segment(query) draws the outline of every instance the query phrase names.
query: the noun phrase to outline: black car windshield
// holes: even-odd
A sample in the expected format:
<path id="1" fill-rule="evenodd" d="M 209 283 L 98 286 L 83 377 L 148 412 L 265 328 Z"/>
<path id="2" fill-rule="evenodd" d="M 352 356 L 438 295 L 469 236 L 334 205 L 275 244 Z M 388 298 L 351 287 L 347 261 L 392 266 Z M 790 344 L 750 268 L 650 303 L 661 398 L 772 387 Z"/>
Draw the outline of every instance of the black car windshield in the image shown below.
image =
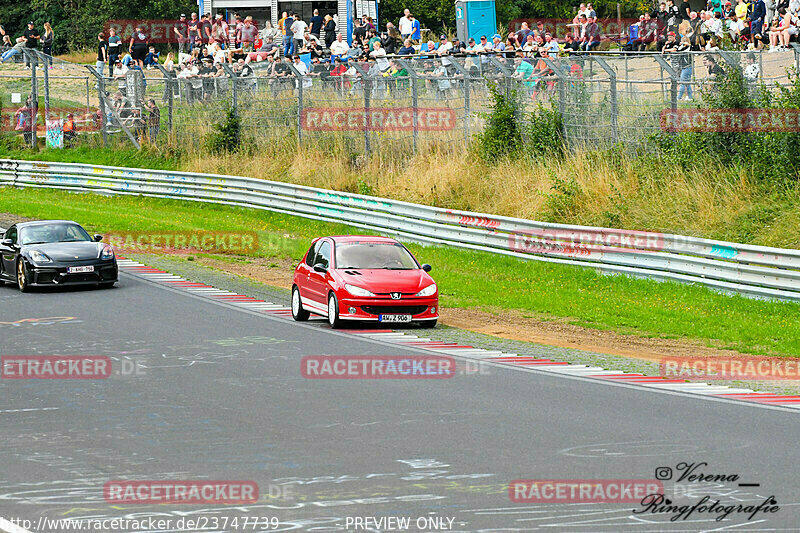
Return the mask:
<path id="1" fill-rule="evenodd" d="M 359 243 L 336 244 L 336 269 L 380 269 L 401 270 L 416 269 L 420 267 L 408 251 L 402 245 L 395 243 L 372 243 L 363 242 Z"/>
<path id="2" fill-rule="evenodd" d="M 56 223 L 50 224 L 39 224 L 20 228 L 20 241 L 21 245 L 39 244 L 62 242 L 77 242 L 87 241 L 91 242 L 93 240 L 85 230 L 80 226 L 76 224 Z"/>

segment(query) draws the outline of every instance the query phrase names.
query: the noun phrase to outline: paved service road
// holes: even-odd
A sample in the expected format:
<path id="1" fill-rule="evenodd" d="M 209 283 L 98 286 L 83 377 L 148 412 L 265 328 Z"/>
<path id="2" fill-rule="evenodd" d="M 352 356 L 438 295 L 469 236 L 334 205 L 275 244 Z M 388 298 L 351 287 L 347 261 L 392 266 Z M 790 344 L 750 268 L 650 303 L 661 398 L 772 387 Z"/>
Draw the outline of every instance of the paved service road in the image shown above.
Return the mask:
<path id="1" fill-rule="evenodd" d="M 404 355 L 425 353 L 327 329 L 322 323 L 303 325 L 172 290 L 126 273 L 114 290 L 67 290 L 21 294 L 12 287 L 0 287 L 0 351 L 2 355 L 99 355 L 111 357 L 113 373 L 108 379 L 58 380 L 0 379 L 0 516 L 7 520 L 27 519 L 33 532 L 40 518 L 205 518 L 205 531 L 253 531 L 232 523 L 233 517 L 275 517 L 271 531 L 396 531 L 397 522 L 363 522 L 364 518 L 410 518 L 409 531 L 605 531 L 736 531 L 795 530 L 800 522 L 800 489 L 793 458 L 800 435 L 798 413 L 572 379 L 492 366 L 482 374 L 418 380 L 311 380 L 301 377 L 300 360 L 303 355 Z M 633 513 L 644 508 L 635 503 L 516 503 L 509 500 L 508 483 L 516 479 L 653 479 L 658 467 L 672 467 L 674 479 L 663 484 L 674 505 L 693 505 L 707 495 L 726 504 L 756 505 L 773 494 L 780 509 L 752 517 L 733 511 L 724 522 L 714 520 L 719 515 L 696 511 L 685 520 L 670 521 L 675 513 Z M 114 504 L 104 500 L 103 485 L 112 480 L 251 480 L 259 484 L 260 500 L 253 504 Z M 693 473 L 726 474 L 725 482 L 673 482 L 680 463 L 705 463 Z M 175 524 L 138 531 L 200 531 Z"/>

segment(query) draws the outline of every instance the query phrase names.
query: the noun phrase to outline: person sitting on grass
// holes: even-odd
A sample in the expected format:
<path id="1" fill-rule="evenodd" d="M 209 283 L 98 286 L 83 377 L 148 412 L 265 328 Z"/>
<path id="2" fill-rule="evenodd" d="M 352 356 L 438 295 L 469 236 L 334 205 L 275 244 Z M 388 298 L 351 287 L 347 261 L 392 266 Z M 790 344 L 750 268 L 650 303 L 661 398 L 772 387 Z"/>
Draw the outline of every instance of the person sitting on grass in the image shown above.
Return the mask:
<path id="1" fill-rule="evenodd" d="M 150 46 L 147 54 L 144 60 L 144 64 L 147 70 L 151 70 L 154 65 L 158 64 L 160 55 L 160 52 L 157 52 L 153 46 Z"/>

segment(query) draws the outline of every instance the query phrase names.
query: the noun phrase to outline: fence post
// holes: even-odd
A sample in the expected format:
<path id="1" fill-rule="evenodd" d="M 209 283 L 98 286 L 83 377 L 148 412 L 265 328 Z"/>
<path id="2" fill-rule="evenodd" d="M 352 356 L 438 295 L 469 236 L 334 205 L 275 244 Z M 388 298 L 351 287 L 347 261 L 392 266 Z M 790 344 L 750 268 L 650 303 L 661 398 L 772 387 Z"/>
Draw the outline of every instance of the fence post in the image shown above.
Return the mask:
<path id="1" fill-rule="evenodd" d="M 796 43 L 789 43 L 792 47 L 794 53 L 795 65 L 795 70 L 800 73 L 800 44 Z M 761 71 L 763 77 L 763 65 Z M 758 55 L 761 56 L 761 54 Z"/>
<path id="2" fill-rule="evenodd" d="M 413 152 L 417 153 L 418 133 L 418 123 L 417 119 L 418 111 L 418 85 L 419 75 L 407 61 L 402 59 L 395 60 L 409 72 L 411 86 L 412 104 L 412 134 Z"/>
<path id="3" fill-rule="evenodd" d="M 49 69 L 47 56 L 44 54 L 35 50 L 33 51 L 38 57 L 42 59 L 44 80 L 45 102 L 45 129 L 47 126 L 47 121 L 49 117 L 50 103 L 49 78 Z"/>
<path id="4" fill-rule="evenodd" d="M 101 111 L 103 114 L 103 126 L 104 142 L 106 142 L 106 134 L 105 111 L 107 108 L 116 120 L 119 126 L 126 135 L 137 150 L 142 149 L 137 139 L 129 129 L 123 122 L 121 118 L 113 106 L 108 106 L 106 99 L 103 74 L 97 72 L 94 67 L 86 65 L 85 67 L 97 78 L 98 82 L 99 94 L 101 106 Z"/>
<path id="5" fill-rule="evenodd" d="M 562 124 L 566 124 L 565 115 L 567 108 L 567 90 L 569 82 L 569 68 L 562 69 L 561 61 L 546 57 L 541 58 L 552 71 L 558 80 L 558 111 L 561 117 Z M 564 127 L 563 132 L 565 143 L 569 142 L 567 136 L 570 128 Z"/>
<path id="6" fill-rule="evenodd" d="M 234 116 L 239 116 L 238 109 L 238 97 L 237 82 L 236 84 L 237 77 L 235 73 L 230 66 L 226 63 L 221 63 L 223 68 L 229 76 L 232 87 L 232 104 Z"/>
<path id="7" fill-rule="evenodd" d="M 365 157 L 368 157 L 371 150 L 370 136 L 369 132 L 370 124 L 369 120 L 371 103 L 372 82 L 366 74 L 364 76 L 364 107 L 366 122 L 365 120 L 364 135 Z"/>
<path id="8" fill-rule="evenodd" d="M 33 150 L 37 149 L 37 129 L 38 107 L 38 82 L 36 73 L 37 65 L 37 61 L 34 51 L 23 48 L 23 55 L 29 63 L 31 67 L 31 137 L 30 143 Z"/>
<path id="9" fill-rule="evenodd" d="M 741 74 L 743 70 L 738 56 L 734 55 L 727 51 L 719 50 L 717 52 L 722 59 L 730 66 L 734 68 L 737 72 Z"/>
<path id="10" fill-rule="evenodd" d="M 170 136 L 173 131 L 173 116 L 174 98 L 172 81 L 173 83 L 173 78 L 170 72 L 165 69 L 162 65 L 156 62 L 156 67 L 161 71 L 165 84 L 165 94 L 168 105 L 168 129 Z M 216 89 L 216 79 L 214 79 Z"/>
<path id="11" fill-rule="evenodd" d="M 470 138 L 470 123 L 469 125 L 471 110 L 470 87 L 470 78 L 469 71 L 457 61 L 453 60 L 450 64 L 462 75 L 464 82 L 464 132 L 465 144 L 468 145 Z"/>
<path id="12" fill-rule="evenodd" d="M 617 79 L 616 71 L 602 58 L 598 55 L 592 57 L 602 69 L 606 72 L 609 77 L 610 91 L 611 119 L 612 139 L 613 144 L 619 142 L 618 116 Z"/>
<path id="13" fill-rule="evenodd" d="M 303 100 L 303 76 L 293 63 L 289 62 L 287 65 L 295 76 L 296 80 L 296 84 L 298 91 L 297 125 L 297 130 L 298 144 L 302 144 L 302 130 Z"/>
<path id="14" fill-rule="evenodd" d="M 660 55 L 653 55 L 652 57 L 658 62 L 663 72 L 666 72 L 670 77 L 670 95 L 671 109 L 678 109 L 678 81 L 680 73 L 676 70 Z M 691 61 L 693 67 L 693 58 L 690 56 Z"/>
<path id="15" fill-rule="evenodd" d="M 86 90 L 86 114 L 88 115 L 90 112 L 90 94 L 89 79 L 87 76 L 85 80 Z"/>

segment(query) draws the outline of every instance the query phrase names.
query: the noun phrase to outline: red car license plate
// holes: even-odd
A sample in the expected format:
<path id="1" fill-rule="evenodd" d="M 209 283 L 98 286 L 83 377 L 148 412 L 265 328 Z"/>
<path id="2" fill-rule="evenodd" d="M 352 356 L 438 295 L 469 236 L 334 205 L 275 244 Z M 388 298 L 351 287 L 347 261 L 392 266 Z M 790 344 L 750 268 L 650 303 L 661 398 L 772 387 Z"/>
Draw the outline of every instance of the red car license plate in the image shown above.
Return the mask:
<path id="1" fill-rule="evenodd" d="M 379 322 L 387 322 L 402 323 L 411 322 L 412 319 L 412 315 L 394 314 L 383 314 L 379 316 Z"/>

